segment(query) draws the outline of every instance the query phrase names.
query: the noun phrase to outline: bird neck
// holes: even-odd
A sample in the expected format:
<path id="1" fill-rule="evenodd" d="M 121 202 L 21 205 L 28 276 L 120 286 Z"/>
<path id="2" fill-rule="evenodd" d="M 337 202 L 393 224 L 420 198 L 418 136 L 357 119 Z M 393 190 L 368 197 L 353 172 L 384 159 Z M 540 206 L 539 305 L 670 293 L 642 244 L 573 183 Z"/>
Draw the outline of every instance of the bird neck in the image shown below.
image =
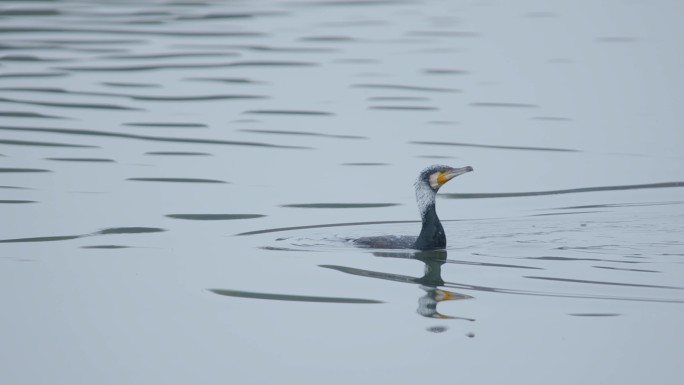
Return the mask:
<path id="1" fill-rule="evenodd" d="M 424 182 L 418 180 L 415 185 L 415 192 L 417 205 L 422 219 L 424 222 L 427 213 L 430 209 L 431 206 L 434 212 L 435 206 L 436 192 L 428 185 Z"/>
<path id="2" fill-rule="evenodd" d="M 436 210 L 435 203 L 432 202 L 422 216 L 422 226 L 421 231 L 416 241 L 415 248 L 421 250 L 425 250 L 445 248 L 446 246 L 446 236 L 442 225 L 437 215 Z"/>

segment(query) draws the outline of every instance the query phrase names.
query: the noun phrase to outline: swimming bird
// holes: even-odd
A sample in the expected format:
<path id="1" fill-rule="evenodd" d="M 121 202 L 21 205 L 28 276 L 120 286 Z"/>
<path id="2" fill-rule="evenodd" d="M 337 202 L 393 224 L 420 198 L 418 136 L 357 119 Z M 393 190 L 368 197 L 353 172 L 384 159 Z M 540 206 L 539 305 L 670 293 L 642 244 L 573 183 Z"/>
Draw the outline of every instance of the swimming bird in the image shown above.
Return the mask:
<path id="1" fill-rule="evenodd" d="M 421 233 L 417 236 L 382 236 L 364 237 L 356 239 L 352 242 L 358 247 L 390 249 L 412 249 L 423 250 L 444 249 L 446 245 L 446 236 L 442 225 L 436 213 L 436 194 L 443 185 L 455 177 L 474 170 L 471 166 L 457 168 L 441 165 L 433 165 L 422 170 L 414 184 L 417 203 L 421 217 L 422 223 Z"/>

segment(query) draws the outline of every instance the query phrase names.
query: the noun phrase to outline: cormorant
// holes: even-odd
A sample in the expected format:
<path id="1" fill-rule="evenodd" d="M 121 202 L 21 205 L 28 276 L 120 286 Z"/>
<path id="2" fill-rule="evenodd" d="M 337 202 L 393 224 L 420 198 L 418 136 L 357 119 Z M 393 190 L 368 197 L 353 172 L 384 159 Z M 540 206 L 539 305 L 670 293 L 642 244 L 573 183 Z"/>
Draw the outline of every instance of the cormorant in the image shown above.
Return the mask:
<path id="1" fill-rule="evenodd" d="M 390 249 L 412 249 L 423 250 L 444 249 L 446 245 L 446 238 L 444 230 L 436 212 L 435 203 L 436 195 L 440 187 L 457 176 L 474 170 L 470 166 L 459 168 L 454 168 L 442 165 L 433 165 L 424 169 L 419 175 L 414 184 L 417 203 L 422 221 L 422 228 L 419 236 L 382 236 L 364 237 L 356 239 L 352 242 L 358 247 Z"/>

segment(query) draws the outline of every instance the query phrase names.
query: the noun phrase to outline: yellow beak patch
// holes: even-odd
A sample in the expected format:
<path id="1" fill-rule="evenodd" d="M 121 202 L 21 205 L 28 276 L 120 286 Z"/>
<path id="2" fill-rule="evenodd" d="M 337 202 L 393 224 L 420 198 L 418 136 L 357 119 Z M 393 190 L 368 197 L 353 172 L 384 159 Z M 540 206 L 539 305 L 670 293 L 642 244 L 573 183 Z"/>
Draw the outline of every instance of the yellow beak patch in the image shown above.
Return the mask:
<path id="1" fill-rule="evenodd" d="M 431 173 L 429 180 L 430 185 L 433 189 L 437 189 L 443 185 L 445 183 L 450 180 L 445 172 L 436 172 L 432 174 Z"/>

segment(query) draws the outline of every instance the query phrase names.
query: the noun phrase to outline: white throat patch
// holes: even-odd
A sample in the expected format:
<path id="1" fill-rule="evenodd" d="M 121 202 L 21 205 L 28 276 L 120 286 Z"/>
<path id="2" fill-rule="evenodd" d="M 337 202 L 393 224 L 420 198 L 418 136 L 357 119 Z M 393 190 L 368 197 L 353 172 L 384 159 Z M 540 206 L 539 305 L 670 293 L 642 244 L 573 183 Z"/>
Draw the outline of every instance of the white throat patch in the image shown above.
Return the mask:
<path id="1" fill-rule="evenodd" d="M 436 191 L 432 189 L 429 185 L 419 178 L 414 184 L 415 188 L 416 200 L 421 217 L 423 220 L 429 206 L 435 205 Z"/>
<path id="2" fill-rule="evenodd" d="M 440 172 L 436 172 L 432 174 L 431 174 L 429 178 L 429 182 L 431 187 L 436 190 L 440 187 L 440 185 L 438 181 L 438 178 L 441 173 Z"/>

